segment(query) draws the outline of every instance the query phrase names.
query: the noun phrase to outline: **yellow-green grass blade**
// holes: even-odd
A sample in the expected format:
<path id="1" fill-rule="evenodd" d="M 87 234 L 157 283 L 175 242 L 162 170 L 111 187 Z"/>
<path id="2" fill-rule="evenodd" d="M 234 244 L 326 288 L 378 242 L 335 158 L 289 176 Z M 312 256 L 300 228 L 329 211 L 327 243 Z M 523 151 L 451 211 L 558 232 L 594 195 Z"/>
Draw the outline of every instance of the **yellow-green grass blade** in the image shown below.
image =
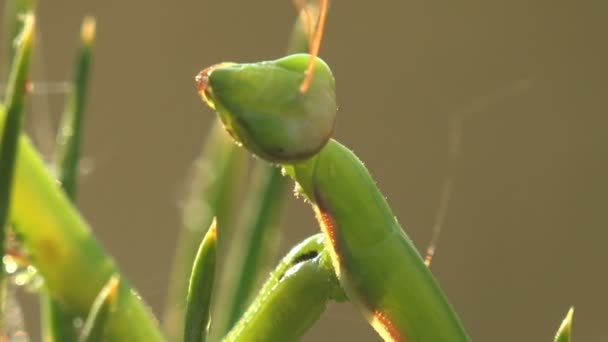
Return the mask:
<path id="1" fill-rule="evenodd" d="M 178 239 L 175 257 L 172 268 L 168 295 L 163 316 L 163 327 L 168 339 L 172 341 L 182 339 L 185 309 L 185 299 L 187 295 L 189 274 L 199 246 L 200 238 L 209 227 L 214 217 L 217 217 L 218 225 L 221 229 L 220 235 L 226 236 L 226 227 L 230 226 L 231 220 L 234 215 L 233 203 L 237 188 L 240 182 L 241 171 L 243 167 L 245 154 L 237 147 L 217 120 L 208 136 L 203 150 L 195 163 L 195 172 L 188 196 L 183 207 L 182 220 L 182 226 Z"/>
<path id="2" fill-rule="evenodd" d="M 66 195 L 74 202 L 76 197 L 78 177 L 78 170 L 82 137 L 83 119 L 90 72 L 95 34 L 95 20 L 91 17 L 86 17 L 83 22 L 80 37 L 80 46 L 74 67 L 71 88 L 66 97 L 65 107 L 57 139 L 55 165 L 57 169 L 57 177 Z M 75 317 L 67 312 L 44 291 L 41 295 L 41 318 L 43 341 L 75 341 L 78 335 L 74 323 Z"/>
<path id="3" fill-rule="evenodd" d="M 284 204 L 284 197 L 289 183 L 280 173 L 280 168 L 259 160 L 252 175 L 252 179 L 242 212 L 238 233 L 239 238 L 233 240 L 230 250 L 228 265 L 225 269 L 229 277 L 226 301 L 218 314 L 218 326 L 213 326 L 219 336 L 224 335 L 238 320 L 245 310 L 255 294 L 255 290 L 263 276 L 267 274 L 269 259 L 274 256 L 278 241 L 278 227 Z"/>
<path id="4" fill-rule="evenodd" d="M 112 276 L 106 285 L 102 289 L 94 301 L 90 311 L 87 316 L 78 340 L 80 342 L 100 342 L 108 340 L 108 336 L 106 334 L 107 323 L 109 318 L 116 309 L 117 298 L 119 294 L 120 279 L 116 276 Z"/>
<path id="5" fill-rule="evenodd" d="M 35 30 L 35 17 L 30 13 L 23 18 L 23 30 L 17 38 L 16 47 L 4 102 L 6 106 L 6 116 L 0 119 L 2 123 L 0 147 L 0 256 L 4 256 L 5 252 L 6 235 L 10 209 L 11 205 L 11 193 L 13 192 L 15 167 L 18 149 L 18 142 L 21 131 L 29 71 L 29 65 Z M 0 329 L 4 328 L 4 315 L 6 291 L 6 286 L 3 269 L 0 273 Z"/>
<path id="6" fill-rule="evenodd" d="M 117 272 L 115 264 L 92 235 L 87 224 L 61 189 L 41 158 L 25 135 L 20 135 L 11 199 L 10 220 L 29 258 L 40 273 L 50 294 L 69 312 L 80 317 L 86 316 L 96 296 L 111 276 Z M 109 318 L 107 329 L 111 336 L 119 336 L 124 340 L 163 341 L 155 320 L 143 302 L 123 278 L 116 314 Z M 5 109 L 0 105 L 0 130 L 4 129 Z"/>
<path id="7" fill-rule="evenodd" d="M 186 303 L 186 309 L 184 329 L 184 342 L 202 342 L 206 341 L 209 331 L 210 309 L 215 275 L 217 252 L 217 224 L 215 219 L 211 225 L 204 237 L 199 248 L 195 259 L 190 278 Z"/>
<path id="8" fill-rule="evenodd" d="M 36 0 L 8 0 L 5 2 L 3 19 L 4 23 L 3 28 L 2 52 L 2 57 L 5 61 L 0 66 L 1 76 L 3 76 L 10 71 L 14 57 L 16 53 L 17 47 L 15 40 L 19 33 L 23 31 L 24 22 L 23 18 L 26 14 L 34 11 Z"/>
<path id="9" fill-rule="evenodd" d="M 554 338 L 554 342 L 571 342 L 571 330 L 573 317 L 574 307 L 570 307 L 566 316 L 562 322 Z"/>

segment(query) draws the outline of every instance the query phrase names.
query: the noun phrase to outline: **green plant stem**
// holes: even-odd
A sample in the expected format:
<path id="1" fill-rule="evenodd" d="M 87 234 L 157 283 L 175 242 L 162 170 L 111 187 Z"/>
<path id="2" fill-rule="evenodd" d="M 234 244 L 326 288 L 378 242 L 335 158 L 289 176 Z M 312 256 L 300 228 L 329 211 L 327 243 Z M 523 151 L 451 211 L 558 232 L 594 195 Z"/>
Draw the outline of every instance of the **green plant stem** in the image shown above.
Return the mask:
<path id="1" fill-rule="evenodd" d="M 87 315 L 92 303 L 109 278 L 117 272 L 114 263 L 90 233 L 90 229 L 52 177 L 27 137 L 21 135 L 20 140 L 11 203 L 10 217 L 14 227 L 33 264 L 44 278 L 46 286 L 53 297 L 72 314 L 83 317 Z M 109 319 L 108 328 L 112 335 L 121 336 L 126 340 L 162 341 L 156 322 L 137 294 L 123 280 L 124 288 L 117 304 L 118 312 Z M 5 118 L 4 108 L 0 107 L 0 120 Z"/>
<path id="2" fill-rule="evenodd" d="M 95 34 L 95 19 L 88 17 L 83 20 L 81 35 L 81 46 L 76 60 L 73 79 L 71 89 L 66 98 L 66 104 L 61 123 L 57 139 L 56 164 L 58 168 L 58 178 L 64 191 L 70 199 L 74 200 L 77 191 L 78 167 L 80 156 L 80 148 L 82 141 L 82 132 L 84 112 L 86 100 Z"/>
<path id="3" fill-rule="evenodd" d="M 182 338 L 185 307 L 188 285 L 188 280 L 199 245 L 200 237 L 210 225 L 214 217 L 217 217 L 218 225 L 222 230 L 219 235 L 226 236 L 225 227 L 229 226 L 231 218 L 235 214 L 231 211 L 236 188 L 239 182 L 245 154 L 234 143 L 217 120 L 210 132 L 202 152 L 195 164 L 195 173 L 188 197 L 183 208 L 183 225 L 179 235 L 174 262 L 172 268 L 168 295 L 163 316 L 163 327 L 169 340 L 174 341 Z"/>
<path id="4" fill-rule="evenodd" d="M 43 277 L 50 293 L 67 311 L 77 316 L 86 317 L 92 303 L 108 280 L 117 272 L 115 264 L 90 233 L 90 229 L 50 174 L 41 158 L 37 153 L 28 139 L 23 134 L 20 138 L 11 202 L 10 219 L 31 261 Z M 136 293 L 131 289 L 123 277 L 116 313 L 109 318 L 107 330 L 110 336 L 120 336 L 125 341 L 159 341 L 163 340 L 153 317 Z M 4 108 L 0 108 L 0 120 L 4 121 Z"/>
<path id="5" fill-rule="evenodd" d="M 284 205 L 284 199 L 289 181 L 280 174 L 280 168 L 259 160 L 253 173 L 252 180 L 241 219 L 242 223 L 239 233 L 239 239 L 234 239 L 234 244 L 231 248 L 229 272 L 233 275 L 228 284 L 229 288 L 227 300 L 219 317 L 219 336 L 224 335 L 236 323 L 247 307 L 263 275 L 267 274 L 267 267 L 268 261 L 275 253 L 280 216 Z"/>
<path id="6" fill-rule="evenodd" d="M 75 317 L 65 311 L 57 301 L 53 300 L 49 293 L 41 291 L 40 296 L 41 331 L 42 336 L 41 338 L 43 342 L 76 341 L 77 336 L 78 336 L 74 322 Z"/>
<path id="7" fill-rule="evenodd" d="M 36 0 L 6 0 L 4 10 L 3 41 L 2 56 L 4 57 L 6 62 L 1 64 L 0 66 L 3 76 L 5 71 L 6 72 L 10 71 L 12 62 L 16 53 L 15 39 L 20 32 L 22 32 L 24 23 L 23 16 L 27 13 L 34 11 Z"/>
<path id="8" fill-rule="evenodd" d="M 216 220 L 214 220 L 204 237 L 197 253 L 190 278 L 186 303 L 186 309 L 184 329 L 184 342 L 202 342 L 206 341 L 209 331 L 210 311 L 211 298 L 215 276 L 217 248 L 217 228 Z"/>
<path id="9" fill-rule="evenodd" d="M 0 147 L 0 257 L 5 255 L 6 232 L 10 207 L 14 205 L 11 201 L 11 195 L 14 184 L 14 178 L 18 147 L 18 142 L 21 130 L 29 69 L 29 65 L 35 30 L 35 20 L 33 14 L 28 14 L 23 20 L 23 30 L 20 35 L 11 70 L 5 99 L 6 109 L 6 116 L 0 119 L 2 123 Z M 0 272 L 0 331 L 4 331 L 4 319 L 6 292 L 6 281 L 4 275 L 4 267 Z"/>
<path id="10" fill-rule="evenodd" d="M 226 337 L 225 341 L 296 341 L 314 324 L 326 307 L 328 302 L 332 299 L 339 301 L 345 300 L 344 294 L 338 283 L 328 254 L 324 246 L 322 234 L 317 234 L 305 240 L 293 248 L 282 260 L 270 276 L 251 306 Z"/>
<path id="11" fill-rule="evenodd" d="M 66 98 L 66 103 L 57 139 L 56 164 L 58 171 L 57 177 L 65 193 L 71 201 L 75 202 L 79 169 L 80 149 L 82 138 L 83 117 L 92 57 L 92 52 L 95 35 L 95 20 L 90 17 L 86 17 L 83 22 L 81 32 L 81 44 L 76 61 L 71 89 Z M 44 291 L 41 295 L 41 306 L 42 340 L 47 341 L 75 341 L 78 335 L 74 323 L 75 317 L 64 310 L 59 304 Z"/>
<path id="12" fill-rule="evenodd" d="M 554 342 L 571 342 L 571 330 L 573 317 L 574 307 L 570 307 L 566 316 L 562 322 L 554 338 Z"/>
<path id="13" fill-rule="evenodd" d="M 80 342 L 102 342 L 108 340 L 108 336 L 106 334 L 107 323 L 111 315 L 115 313 L 117 298 L 119 293 L 120 281 L 117 276 L 112 276 L 106 285 L 102 289 L 91 306 L 91 309 L 87 317 L 78 340 Z"/>

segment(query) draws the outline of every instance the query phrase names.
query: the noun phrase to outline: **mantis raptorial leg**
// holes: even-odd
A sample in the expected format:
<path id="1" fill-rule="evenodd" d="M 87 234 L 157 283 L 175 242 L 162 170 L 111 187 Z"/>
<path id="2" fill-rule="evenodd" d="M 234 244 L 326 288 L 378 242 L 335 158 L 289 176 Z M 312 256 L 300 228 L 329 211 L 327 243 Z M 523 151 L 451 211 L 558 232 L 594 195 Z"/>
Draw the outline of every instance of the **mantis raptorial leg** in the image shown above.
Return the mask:
<path id="1" fill-rule="evenodd" d="M 318 234 L 306 239 L 296 246 L 284 257 L 261 289 L 260 294 L 241 319 L 224 339 L 228 341 L 291 341 L 296 340 L 303 335 L 318 318 L 324 310 L 330 300 L 344 301 L 344 295 L 336 278 L 324 242 L 323 234 Z"/>

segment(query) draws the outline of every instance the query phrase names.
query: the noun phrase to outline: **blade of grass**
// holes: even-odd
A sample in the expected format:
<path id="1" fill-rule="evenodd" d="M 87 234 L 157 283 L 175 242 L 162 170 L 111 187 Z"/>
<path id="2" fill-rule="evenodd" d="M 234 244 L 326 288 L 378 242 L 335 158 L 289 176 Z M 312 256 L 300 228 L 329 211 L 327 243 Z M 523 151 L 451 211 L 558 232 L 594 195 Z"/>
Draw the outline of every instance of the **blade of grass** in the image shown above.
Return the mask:
<path id="1" fill-rule="evenodd" d="M 112 260 L 92 236 L 88 227 L 65 195 L 57 186 L 55 179 L 51 176 L 42 160 L 25 136 L 20 136 L 11 197 L 10 220 L 29 258 L 42 276 L 50 293 L 67 310 L 78 316 L 86 316 L 94 299 L 110 277 L 116 273 L 116 268 Z M 111 334 L 125 340 L 163 341 L 154 319 L 135 292 L 124 281 L 117 305 L 119 309 L 116 314 L 109 318 L 107 330 Z M 5 123 L 5 108 L 0 105 L 0 130 L 11 126 L 13 121 L 9 120 Z M 1 143 L 0 150 L 9 150 L 10 144 Z M 18 91 L 23 91 L 26 86 L 12 87 Z M 1 179 L 4 183 L 8 178 L 2 173 Z M 9 108 L 13 108 L 11 101 L 7 101 Z M 8 167 L 8 163 L 2 163 L 0 167 Z"/>
<path id="2" fill-rule="evenodd" d="M 91 17 L 86 17 L 83 22 L 81 30 L 80 47 L 76 61 L 71 89 L 66 98 L 66 103 L 57 140 L 56 163 L 58 170 L 58 179 L 70 201 L 75 202 L 78 176 L 78 164 L 80 156 L 80 147 L 82 139 L 82 124 L 87 91 L 95 32 L 95 20 Z M 41 296 L 41 315 L 43 341 L 75 341 L 78 335 L 73 323 L 75 317 L 64 310 L 60 304 L 44 293 Z"/>
<path id="3" fill-rule="evenodd" d="M 116 309 L 116 304 L 119 290 L 120 281 L 117 276 L 112 276 L 106 285 L 102 289 L 91 306 L 91 309 L 87 317 L 78 340 L 80 342 L 96 342 L 107 341 L 106 330 L 108 318 Z"/>
<path id="4" fill-rule="evenodd" d="M 245 155 L 234 143 L 225 131 L 220 122 L 216 121 L 208 137 L 202 152 L 195 163 L 195 176 L 183 209 L 182 226 L 178 240 L 175 257 L 172 269 L 167 300 L 163 317 L 163 327 L 169 341 L 177 341 L 183 337 L 183 326 L 185 309 L 184 302 L 187 295 L 188 283 L 191 267 L 199 246 L 200 237 L 210 225 L 213 217 L 217 217 L 218 224 L 222 229 L 222 236 L 226 236 L 225 227 L 229 226 L 232 215 L 231 209 L 235 194 L 235 190 L 239 183 Z"/>
<path id="5" fill-rule="evenodd" d="M 58 177 L 67 196 L 74 200 L 77 188 L 78 163 L 80 156 L 80 149 L 82 138 L 82 133 L 83 115 L 86 99 L 92 56 L 92 52 L 95 35 L 95 20 L 91 17 L 86 17 L 83 22 L 81 30 L 81 45 L 75 65 L 71 91 L 67 94 L 65 109 L 62 118 L 62 122 L 57 139 L 57 145 L 56 164 L 59 170 Z"/>
<path id="6" fill-rule="evenodd" d="M 215 277 L 217 246 L 217 229 L 215 218 L 203 239 L 200 246 L 195 259 L 189 283 L 188 293 L 186 303 L 186 309 L 184 333 L 184 342 L 204 342 L 207 338 L 209 330 L 211 296 Z"/>
<path id="7" fill-rule="evenodd" d="M 53 297 L 68 311 L 76 316 L 85 317 L 98 293 L 110 277 L 116 274 L 117 270 L 113 260 L 109 257 L 90 232 L 90 228 L 57 184 L 55 178 L 51 175 L 44 162 L 25 135 L 21 134 L 19 142 L 11 201 L 10 220 L 29 258 L 44 279 L 45 285 Z M 116 313 L 109 318 L 107 329 L 109 333 L 119 336 L 124 340 L 164 341 L 155 320 L 140 298 L 123 277 Z M 0 129 L 3 129 L 5 114 L 4 107 L 0 105 Z"/>
<path id="8" fill-rule="evenodd" d="M 560 326 L 554 338 L 554 342 L 570 342 L 571 340 L 571 329 L 573 317 L 574 307 L 571 307 L 568 311 L 567 315 L 566 316 L 560 325 Z"/>
<path id="9" fill-rule="evenodd" d="M 309 53 L 310 41 L 314 29 L 314 25 L 317 21 L 319 11 L 319 7 L 317 1 L 306 1 L 306 4 L 302 5 L 300 0 L 296 0 L 295 3 L 299 10 L 298 17 L 293 25 L 287 46 L 288 46 L 287 50 L 289 54 L 302 53 Z"/>
<path id="10" fill-rule="evenodd" d="M 217 333 L 220 337 L 228 332 L 244 312 L 250 302 L 263 275 L 267 274 L 269 259 L 274 257 L 278 241 L 278 230 L 281 213 L 283 209 L 286 191 L 289 184 L 288 179 L 282 176 L 278 168 L 263 161 L 258 161 L 252 177 L 252 182 L 245 201 L 243 213 L 239 227 L 239 239 L 234 239 L 230 250 L 229 259 L 230 265 L 226 267 L 230 272 L 227 284 L 226 299 L 222 307 L 224 308 L 218 316 L 219 320 Z"/>
<path id="11" fill-rule="evenodd" d="M 4 56 L 6 61 L 1 67 L 2 75 L 8 72 L 11 68 L 11 64 L 14 58 L 16 51 L 15 39 L 23 29 L 24 23 L 22 16 L 29 12 L 33 12 L 36 1 L 34 0 L 7 0 L 5 4 L 4 12 L 3 43 L 2 56 Z"/>
<path id="12" fill-rule="evenodd" d="M 53 299 L 47 291 L 40 291 L 40 305 L 41 327 L 41 340 L 45 342 L 54 342 L 63 341 L 68 342 L 77 340 L 78 333 L 74 321 L 75 317 L 64 310 L 58 302 Z"/>
<path id="13" fill-rule="evenodd" d="M 29 70 L 29 64 L 35 31 L 35 20 L 33 14 L 29 14 L 24 17 L 23 30 L 18 38 L 17 49 L 15 53 L 9 79 L 7 91 L 5 98 L 6 110 L 6 116 L 4 117 L 0 150 L 0 256 L 5 256 L 6 226 L 8 222 L 10 199 L 13 187 L 13 182 L 19 138 L 21 130 Z M 0 327 L 3 332 L 6 290 L 4 273 L 3 269 L 0 273 Z"/>

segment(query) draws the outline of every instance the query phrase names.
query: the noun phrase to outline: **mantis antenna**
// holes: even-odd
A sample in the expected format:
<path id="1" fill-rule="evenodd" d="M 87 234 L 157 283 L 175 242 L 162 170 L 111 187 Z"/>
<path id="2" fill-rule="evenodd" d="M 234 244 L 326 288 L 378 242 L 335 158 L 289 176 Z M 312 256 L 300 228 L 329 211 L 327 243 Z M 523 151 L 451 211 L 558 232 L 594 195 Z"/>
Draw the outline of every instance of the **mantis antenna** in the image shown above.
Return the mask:
<path id="1" fill-rule="evenodd" d="M 454 166 L 460 159 L 462 151 L 462 146 L 463 132 L 465 121 L 473 115 L 482 112 L 493 105 L 511 97 L 519 95 L 529 90 L 532 86 L 531 80 L 527 79 L 520 79 L 514 83 L 498 89 L 491 93 L 476 99 L 471 103 L 465 107 L 449 115 L 450 119 L 450 125 L 448 153 L 449 158 L 448 163 L 451 165 L 449 174 L 444 182 L 440 199 L 439 207 L 437 211 L 433 228 L 432 237 L 426 252 L 424 262 L 427 267 L 430 265 L 437 248 L 437 244 L 444 222 L 453 190 Z"/>
<path id="2" fill-rule="evenodd" d="M 315 60 L 318 55 L 322 39 L 328 3 L 328 0 L 320 0 L 319 14 L 313 31 L 310 24 L 312 17 L 309 10 L 305 8 L 304 0 L 296 0 L 295 5 L 300 9 L 300 15 L 304 18 L 303 22 L 305 26 L 306 31 L 310 34 L 311 38 L 309 39 L 310 59 L 305 73 L 305 77 L 300 86 L 299 90 L 300 94 L 305 94 L 311 83 L 314 71 Z"/>

